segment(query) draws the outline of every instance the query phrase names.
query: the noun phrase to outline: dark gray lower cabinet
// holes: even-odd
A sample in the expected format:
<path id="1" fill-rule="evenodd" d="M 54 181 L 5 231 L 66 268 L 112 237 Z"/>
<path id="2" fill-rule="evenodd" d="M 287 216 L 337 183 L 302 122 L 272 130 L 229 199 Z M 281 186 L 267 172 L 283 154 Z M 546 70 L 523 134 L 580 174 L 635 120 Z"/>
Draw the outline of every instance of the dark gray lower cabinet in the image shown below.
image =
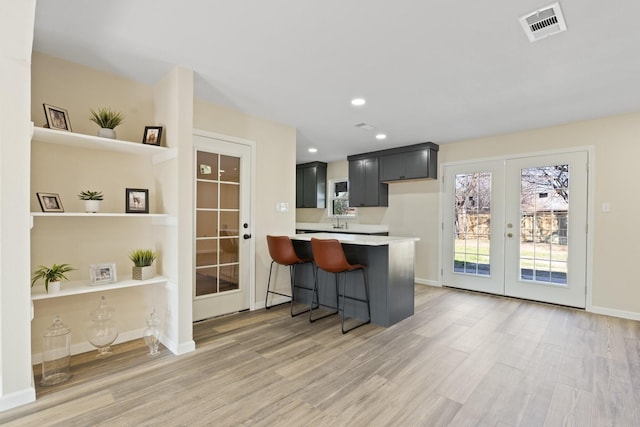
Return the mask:
<path id="1" fill-rule="evenodd" d="M 380 182 L 379 175 L 379 161 L 378 157 L 371 157 L 349 156 L 349 206 L 356 207 L 388 206 L 388 186 Z"/>
<path id="2" fill-rule="evenodd" d="M 310 163 L 300 164 L 296 166 L 296 208 L 326 208 L 326 192 L 327 164 L 323 162 L 312 162 Z"/>

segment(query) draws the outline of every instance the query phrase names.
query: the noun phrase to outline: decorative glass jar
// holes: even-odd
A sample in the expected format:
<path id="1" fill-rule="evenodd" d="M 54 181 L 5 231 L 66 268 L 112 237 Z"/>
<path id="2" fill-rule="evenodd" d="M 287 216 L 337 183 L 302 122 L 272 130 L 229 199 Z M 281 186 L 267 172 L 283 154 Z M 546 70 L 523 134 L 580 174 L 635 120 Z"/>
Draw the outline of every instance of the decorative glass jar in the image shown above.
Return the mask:
<path id="1" fill-rule="evenodd" d="M 145 342 L 149 348 L 148 356 L 154 356 L 161 353 L 158 350 L 160 339 L 160 331 L 159 327 L 160 321 L 158 317 L 154 308 L 152 312 L 147 319 L 147 327 L 144 332 L 144 338 Z"/>
<path id="2" fill-rule="evenodd" d="M 52 325 L 43 332 L 42 378 L 40 384 L 41 386 L 49 386 L 61 383 L 68 380 L 72 375 L 70 372 L 70 345 L 71 331 L 62 322 L 59 316 L 56 316 Z"/>
<path id="3" fill-rule="evenodd" d="M 110 347 L 118 336 L 118 331 L 115 323 L 113 317 L 115 310 L 107 305 L 105 296 L 101 296 L 99 302 L 98 307 L 92 311 L 90 315 L 93 322 L 88 328 L 86 332 L 88 341 L 98 349 L 98 358 L 102 358 L 109 357 L 112 353 Z"/>

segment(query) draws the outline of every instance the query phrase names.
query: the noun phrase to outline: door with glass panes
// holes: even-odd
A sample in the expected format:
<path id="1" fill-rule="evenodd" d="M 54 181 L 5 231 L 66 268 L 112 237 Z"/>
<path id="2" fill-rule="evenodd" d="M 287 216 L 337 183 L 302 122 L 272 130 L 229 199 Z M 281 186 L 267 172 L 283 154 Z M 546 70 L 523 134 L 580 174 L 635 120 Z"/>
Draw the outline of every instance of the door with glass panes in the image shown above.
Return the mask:
<path id="1" fill-rule="evenodd" d="M 588 152 L 576 152 L 454 165 L 444 167 L 443 236 L 443 285 L 577 307 L 586 307 L 586 261 Z"/>
<path id="2" fill-rule="evenodd" d="M 242 310 L 249 308 L 250 256 L 250 242 L 251 234 L 249 226 L 250 180 L 251 149 L 245 145 L 202 136 L 194 136 L 195 154 L 195 268 L 193 294 L 193 320 L 200 320 Z"/>

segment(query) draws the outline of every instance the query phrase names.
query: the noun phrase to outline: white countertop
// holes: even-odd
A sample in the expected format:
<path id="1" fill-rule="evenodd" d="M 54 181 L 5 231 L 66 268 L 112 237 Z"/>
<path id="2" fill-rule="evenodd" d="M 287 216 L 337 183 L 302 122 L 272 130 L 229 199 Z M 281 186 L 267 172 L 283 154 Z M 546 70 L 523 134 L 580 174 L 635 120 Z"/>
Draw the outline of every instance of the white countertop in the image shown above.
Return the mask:
<path id="1" fill-rule="evenodd" d="M 383 233 L 388 232 L 389 228 L 388 225 L 358 224 L 342 220 L 341 219 L 340 224 L 347 224 L 347 228 L 339 229 L 341 233 L 349 233 L 350 231 L 356 233 Z M 319 231 L 334 232 L 334 222 L 329 223 L 296 223 L 296 229 L 301 230 L 308 230 Z"/>
<path id="2" fill-rule="evenodd" d="M 322 239 L 337 239 L 340 243 L 373 246 L 382 246 L 395 243 L 408 242 L 415 242 L 421 240 L 416 237 L 405 237 L 385 236 L 367 235 L 336 233 L 314 233 L 312 234 L 297 234 L 291 237 L 292 240 L 309 241 L 313 238 Z"/>

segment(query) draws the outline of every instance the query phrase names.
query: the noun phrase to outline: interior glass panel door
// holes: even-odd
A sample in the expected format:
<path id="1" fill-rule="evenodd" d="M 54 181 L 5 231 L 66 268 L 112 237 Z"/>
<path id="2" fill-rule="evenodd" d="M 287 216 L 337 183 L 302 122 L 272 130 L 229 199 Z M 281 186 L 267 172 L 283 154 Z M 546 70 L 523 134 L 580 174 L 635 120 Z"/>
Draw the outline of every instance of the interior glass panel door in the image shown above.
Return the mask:
<path id="1" fill-rule="evenodd" d="M 195 253 L 194 320 L 199 320 L 245 309 L 249 307 L 246 266 L 250 265 L 246 259 L 248 251 L 244 250 L 241 236 L 248 235 L 243 218 L 243 206 L 247 206 L 246 185 L 248 181 L 245 169 L 249 163 L 245 157 L 251 155 L 248 148 L 224 141 L 214 140 L 207 144 L 202 140 L 200 145 L 196 136 L 195 169 Z"/>

